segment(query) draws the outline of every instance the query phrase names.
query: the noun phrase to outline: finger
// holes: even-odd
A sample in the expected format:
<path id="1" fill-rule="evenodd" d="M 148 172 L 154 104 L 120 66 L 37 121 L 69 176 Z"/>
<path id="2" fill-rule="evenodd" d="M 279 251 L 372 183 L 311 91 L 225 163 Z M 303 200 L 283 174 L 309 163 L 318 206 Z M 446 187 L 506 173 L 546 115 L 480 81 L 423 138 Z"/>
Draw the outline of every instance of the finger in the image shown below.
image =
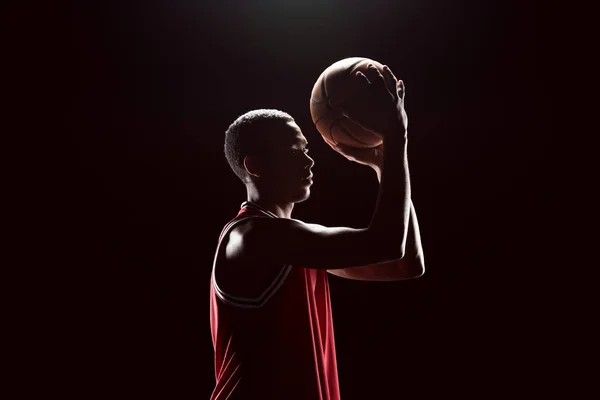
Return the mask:
<path id="1" fill-rule="evenodd" d="M 355 149 L 344 144 L 340 143 L 336 143 L 335 145 L 336 149 L 338 152 L 342 152 L 348 155 L 353 155 L 355 150 Z"/>
<path id="2" fill-rule="evenodd" d="M 376 147 L 370 148 L 358 148 L 345 145 L 341 143 L 337 143 L 336 146 L 338 151 L 345 155 L 347 157 L 358 159 L 364 158 L 372 153 L 375 154 L 382 145 Z"/>
<path id="3" fill-rule="evenodd" d="M 370 82 L 366 75 L 361 72 L 362 71 L 357 71 L 354 76 L 353 82 L 354 82 L 355 87 L 362 88 L 366 87 L 368 86 Z"/>
<path id="4" fill-rule="evenodd" d="M 397 83 L 398 79 L 395 76 L 390 68 L 386 66 L 384 66 L 384 70 L 386 70 L 391 75 L 395 82 L 396 81 Z"/>
<path id="5" fill-rule="evenodd" d="M 383 71 L 383 76 L 385 80 L 386 84 L 386 86 L 390 92 L 391 93 L 397 93 L 397 87 L 396 89 L 397 81 L 390 69 L 385 65 L 384 64 Z"/>
<path id="6" fill-rule="evenodd" d="M 337 106 L 341 108 L 341 110 L 343 115 L 345 116 L 346 107 L 350 104 L 352 104 L 351 100 L 355 98 L 360 97 L 369 86 L 369 82 L 366 76 L 362 72 L 358 71 L 352 76 L 353 78 L 351 84 L 348 91 L 346 100 Z"/>
<path id="7" fill-rule="evenodd" d="M 405 93 L 406 93 L 406 89 L 403 81 L 401 80 L 399 80 L 397 84 L 397 89 L 398 97 L 402 99 L 404 99 Z"/>
<path id="8" fill-rule="evenodd" d="M 340 147 L 339 148 L 339 143 L 332 142 L 328 142 L 328 143 L 332 148 L 332 149 L 341 154 L 342 154 L 342 151 Z"/>
<path id="9" fill-rule="evenodd" d="M 336 106 L 336 107 L 344 117 L 352 119 L 351 115 L 356 110 L 354 99 L 359 98 L 363 95 L 368 88 L 370 84 L 366 76 L 362 72 L 358 71 L 354 75 L 348 92 L 345 100 Z"/>
<path id="10" fill-rule="evenodd" d="M 385 85 L 385 81 L 383 76 L 374 64 L 369 64 L 366 73 L 366 75 L 371 84 L 381 85 Z"/>
<path id="11" fill-rule="evenodd" d="M 336 146 L 336 151 L 348 159 L 352 161 L 353 161 L 360 157 L 361 150 L 345 145 L 341 143 L 337 143 Z"/>

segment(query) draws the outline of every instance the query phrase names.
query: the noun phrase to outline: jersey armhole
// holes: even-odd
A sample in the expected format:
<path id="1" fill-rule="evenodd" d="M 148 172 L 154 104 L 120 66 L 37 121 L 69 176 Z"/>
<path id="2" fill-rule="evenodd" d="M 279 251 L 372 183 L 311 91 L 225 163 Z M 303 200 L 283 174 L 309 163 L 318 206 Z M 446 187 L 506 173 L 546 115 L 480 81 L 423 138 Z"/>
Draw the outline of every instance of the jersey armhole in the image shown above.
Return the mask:
<path id="1" fill-rule="evenodd" d="M 219 239 L 213 262 L 211 279 L 213 287 L 218 298 L 225 303 L 238 307 L 247 308 L 259 308 L 265 305 L 268 300 L 278 291 L 291 271 L 292 265 L 284 265 L 279 272 L 267 287 L 257 297 L 246 297 L 236 296 L 230 293 L 225 292 L 218 284 L 216 280 L 215 271 L 218 258 L 221 252 L 221 244 L 230 232 L 232 228 L 242 222 L 252 218 L 265 218 L 257 216 L 249 216 L 240 218 L 232 221 L 225 227 Z"/>

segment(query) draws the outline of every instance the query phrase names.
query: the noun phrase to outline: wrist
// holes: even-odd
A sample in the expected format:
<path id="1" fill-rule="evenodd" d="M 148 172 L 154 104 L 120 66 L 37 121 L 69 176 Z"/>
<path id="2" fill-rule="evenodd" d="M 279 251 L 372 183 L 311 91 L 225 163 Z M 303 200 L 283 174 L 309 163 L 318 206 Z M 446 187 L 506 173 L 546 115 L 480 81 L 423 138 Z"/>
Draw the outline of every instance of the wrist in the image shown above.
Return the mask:
<path id="1" fill-rule="evenodd" d="M 381 183 L 381 173 L 382 169 L 381 166 L 373 164 L 371 166 L 375 172 L 377 176 L 378 182 Z"/>
<path id="2" fill-rule="evenodd" d="M 395 131 L 393 131 L 389 134 L 383 137 L 383 142 L 385 147 L 391 147 L 406 146 L 408 141 L 406 131 L 403 127 Z"/>
<path id="3" fill-rule="evenodd" d="M 398 114 L 393 118 L 389 119 L 384 125 L 383 131 L 384 135 L 383 136 L 406 136 L 406 130 L 405 119 L 402 114 L 401 110 L 398 110 Z"/>
<path id="4" fill-rule="evenodd" d="M 385 147 L 386 142 L 390 143 L 390 145 L 397 145 L 403 143 L 407 141 L 407 130 L 403 124 L 399 124 L 387 129 L 386 134 L 382 135 L 382 139 Z"/>

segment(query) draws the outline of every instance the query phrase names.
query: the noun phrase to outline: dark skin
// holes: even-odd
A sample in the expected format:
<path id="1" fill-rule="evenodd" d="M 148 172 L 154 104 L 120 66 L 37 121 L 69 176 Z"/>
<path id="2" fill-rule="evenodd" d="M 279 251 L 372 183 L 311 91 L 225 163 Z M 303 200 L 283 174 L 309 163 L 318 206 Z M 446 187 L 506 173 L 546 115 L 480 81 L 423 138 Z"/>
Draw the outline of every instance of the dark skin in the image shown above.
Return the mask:
<path id="1" fill-rule="evenodd" d="M 410 218 L 405 256 L 399 260 L 354 268 L 327 270 L 332 274 L 349 279 L 359 280 L 386 281 L 410 279 L 421 276 L 424 272 L 424 258 L 418 221 L 414 206 L 411 201 Z M 376 172 L 378 180 L 381 184 L 381 172 L 383 165 L 384 148 L 383 144 L 374 148 L 360 149 L 338 144 L 333 149 L 349 160 L 370 167 Z M 395 90 L 399 98 L 404 100 L 405 88 L 403 81 L 398 81 L 390 70 L 390 75 L 384 75 L 387 88 L 391 92 Z M 408 116 L 403 108 L 402 115 L 404 126 L 408 127 Z M 362 73 L 358 72 L 357 77 Z M 387 66 L 383 67 L 389 70 Z"/>
<path id="2" fill-rule="evenodd" d="M 280 218 L 252 218 L 237 225 L 224 241 L 226 248 L 217 268 L 218 279 L 224 284 L 239 285 L 244 276 L 264 276 L 266 281 L 283 265 L 301 266 L 305 268 L 326 269 L 333 274 L 351 279 L 378 280 L 397 280 L 421 276 L 425 268 L 417 220 L 410 198 L 410 186 L 406 154 L 407 144 L 407 117 L 404 107 L 404 86 L 386 66 L 382 74 L 375 68 L 369 68 L 366 74 L 358 73 L 354 81 L 354 99 L 348 102 L 342 111 L 348 118 L 381 135 L 384 144 L 378 148 L 360 150 L 339 146 L 335 150 L 348 159 L 373 168 L 381 182 L 377 205 L 368 228 L 329 227 L 307 223 L 291 218 L 294 204 L 309 198 L 312 181 L 300 179 L 310 175 L 314 161 L 305 152 L 307 142 L 296 123 L 289 123 L 282 132 L 290 137 L 289 143 L 279 147 L 281 167 L 274 169 L 271 162 L 247 156 L 243 163 L 249 176 L 246 183 L 249 200 L 275 213 Z M 231 291 L 247 295 L 258 292 L 261 288 L 238 287 Z M 261 265 L 261 271 L 251 270 L 250 265 Z M 296 159 L 290 155 L 295 151 L 300 151 Z M 237 279 L 226 279 L 233 275 Z"/>

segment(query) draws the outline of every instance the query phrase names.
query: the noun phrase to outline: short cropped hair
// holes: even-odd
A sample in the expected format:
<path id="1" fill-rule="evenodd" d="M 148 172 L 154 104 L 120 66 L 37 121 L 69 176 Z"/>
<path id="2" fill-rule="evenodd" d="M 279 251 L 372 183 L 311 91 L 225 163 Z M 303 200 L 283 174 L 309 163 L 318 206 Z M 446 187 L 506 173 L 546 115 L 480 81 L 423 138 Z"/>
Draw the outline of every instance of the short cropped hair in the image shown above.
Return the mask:
<path id="1" fill-rule="evenodd" d="M 271 128 L 280 124 L 295 121 L 290 115 L 282 111 L 273 109 L 259 109 L 250 111 L 240 116 L 230 125 L 225 134 L 225 143 L 224 150 L 226 158 L 233 172 L 244 182 L 246 177 L 243 161 L 246 155 L 252 155 L 259 154 L 264 145 Z"/>

